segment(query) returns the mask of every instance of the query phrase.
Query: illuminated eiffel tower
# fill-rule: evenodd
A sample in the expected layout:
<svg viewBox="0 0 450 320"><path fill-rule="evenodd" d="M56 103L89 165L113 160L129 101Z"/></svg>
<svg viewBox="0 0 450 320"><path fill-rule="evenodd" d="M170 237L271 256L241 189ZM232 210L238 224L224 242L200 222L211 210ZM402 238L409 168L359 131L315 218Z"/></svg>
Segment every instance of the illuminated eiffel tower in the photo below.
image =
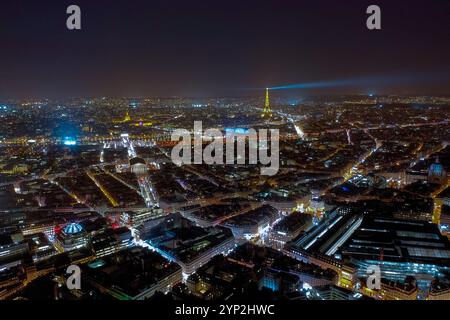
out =
<svg viewBox="0 0 450 320"><path fill-rule="evenodd" d="M263 111L261 117L264 118L268 118L272 117L272 112L270 107L269 92L269 88L266 88L265 102Z"/></svg>

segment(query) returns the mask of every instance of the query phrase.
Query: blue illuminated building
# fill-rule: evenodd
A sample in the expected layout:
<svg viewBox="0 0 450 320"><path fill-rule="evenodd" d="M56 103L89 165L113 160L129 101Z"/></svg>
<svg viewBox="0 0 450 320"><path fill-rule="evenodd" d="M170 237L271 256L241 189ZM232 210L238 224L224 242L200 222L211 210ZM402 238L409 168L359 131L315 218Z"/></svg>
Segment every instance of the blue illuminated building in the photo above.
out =
<svg viewBox="0 0 450 320"><path fill-rule="evenodd" d="M249 132L250 131L246 128L226 128L225 131L227 135L232 134L248 134Z"/></svg>
<svg viewBox="0 0 450 320"><path fill-rule="evenodd" d="M55 245L60 252L64 252L79 249L85 247L89 242L89 235L81 225L77 223L70 223L63 229L61 233L56 236L56 240Z"/></svg>
<svg viewBox="0 0 450 320"><path fill-rule="evenodd" d="M441 184L445 184L447 180L447 174L443 166L439 161L439 158L436 158L436 162L432 164L431 165L428 171L428 182L433 183Z"/></svg>
<svg viewBox="0 0 450 320"><path fill-rule="evenodd" d="M63 144L67 146L72 146L77 144L75 143L77 143L75 138L66 136L63 140Z"/></svg>
<svg viewBox="0 0 450 320"><path fill-rule="evenodd" d="M270 277L264 276L261 282L261 286L264 287L265 287L273 291L278 291L279 289L279 280L273 277Z"/></svg>
<svg viewBox="0 0 450 320"><path fill-rule="evenodd" d="M362 223L340 250L344 261L356 266L359 277L367 277L367 268L371 265L379 265L383 278L396 281L403 281L406 276L414 276L421 285L428 285L436 277L441 277L450 270L450 241L441 234L437 226L426 221L412 220L404 220L381 216L367 216Z"/></svg>
<svg viewBox="0 0 450 320"><path fill-rule="evenodd" d="M67 234L75 234L83 231L83 229L81 225L77 223L71 223L64 228L64 232Z"/></svg>

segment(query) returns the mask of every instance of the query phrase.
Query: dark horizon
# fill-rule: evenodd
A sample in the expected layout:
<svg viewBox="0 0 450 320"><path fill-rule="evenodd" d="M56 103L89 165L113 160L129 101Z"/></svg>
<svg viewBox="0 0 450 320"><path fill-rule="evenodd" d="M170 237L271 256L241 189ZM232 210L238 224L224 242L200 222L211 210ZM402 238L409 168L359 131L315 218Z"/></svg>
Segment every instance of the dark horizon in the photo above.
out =
<svg viewBox="0 0 450 320"><path fill-rule="evenodd" d="M35 2L22 0L4 3L0 12L0 98L54 98L92 96L99 97L207 97L260 95L251 89L302 83L318 83L356 78L383 77L389 81L308 88L288 93L295 95L362 95L366 93L408 95L450 95L450 2L441 0L431 1L377 1L382 13L382 30L369 31L365 26L367 15L365 11L372 1L351 0L341 4L328 0L310 1L229 1L225 2L189 1L116 1L44 1ZM80 5L82 30L77 31L66 30L66 7L71 4ZM392 81L392 75L397 75L404 80Z"/></svg>

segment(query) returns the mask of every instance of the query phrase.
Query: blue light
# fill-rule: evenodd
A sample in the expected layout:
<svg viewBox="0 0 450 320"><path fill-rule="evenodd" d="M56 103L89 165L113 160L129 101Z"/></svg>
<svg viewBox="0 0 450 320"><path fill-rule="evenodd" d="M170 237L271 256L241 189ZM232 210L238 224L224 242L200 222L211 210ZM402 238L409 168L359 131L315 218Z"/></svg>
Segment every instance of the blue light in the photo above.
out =
<svg viewBox="0 0 450 320"><path fill-rule="evenodd" d="M106 266L106 262L104 260L100 259L99 260L95 260L95 261L89 264L88 263L88 267L89 267L93 269L99 268L104 266L105 264Z"/></svg>
<svg viewBox="0 0 450 320"><path fill-rule="evenodd" d="M130 101L130 106L133 108L137 108L138 107L138 103L136 101L132 101L131 103Z"/></svg>
<svg viewBox="0 0 450 320"><path fill-rule="evenodd" d="M249 132L249 130L245 128L226 128L225 131L227 134L248 134Z"/></svg>
<svg viewBox="0 0 450 320"><path fill-rule="evenodd" d="M69 146L77 145L76 144L76 140L73 138L69 137L65 137L63 141L63 144Z"/></svg>
<svg viewBox="0 0 450 320"><path fill-rule="evenodd" d="M413 84L442 81L449 78L448 74L441 72L434 72L433 73L413 74L414 73L383 75L379 75L364 77L344 79L339 79L323 81L291 84L279 86L269 87L270 90L297 89L316 89L333 87L354 86L371 86L369 87L401 84Z"/></svg>
<svg viewBox="0 0 450 320"><path fill-rule="evenodd" d="M279 290L279 286L276 280L268 277L264 277L262 281L262 286L267 288L273 291L277 291Z"/></svg>
<svg viewBox="0 0 450 320"><path fill-rule="evenodd" d="M77 223L71 223L64 228L64 232L67 234L75 234L81 232L83 229L81 225Z"/></svg>

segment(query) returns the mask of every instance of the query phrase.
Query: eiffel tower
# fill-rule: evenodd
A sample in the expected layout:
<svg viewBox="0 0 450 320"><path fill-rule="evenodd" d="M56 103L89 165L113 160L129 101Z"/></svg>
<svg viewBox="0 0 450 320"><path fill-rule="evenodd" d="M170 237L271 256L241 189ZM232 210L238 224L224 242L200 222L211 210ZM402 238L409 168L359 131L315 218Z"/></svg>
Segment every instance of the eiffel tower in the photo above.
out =
<svg viewBox="0 0 450 320"><path fill-rule="evenodd" d="M263 111L261 117L264 118L271 118L272 116L272 112L270 107L269 94L269 88L266 88L265 102Z"/></svg>

